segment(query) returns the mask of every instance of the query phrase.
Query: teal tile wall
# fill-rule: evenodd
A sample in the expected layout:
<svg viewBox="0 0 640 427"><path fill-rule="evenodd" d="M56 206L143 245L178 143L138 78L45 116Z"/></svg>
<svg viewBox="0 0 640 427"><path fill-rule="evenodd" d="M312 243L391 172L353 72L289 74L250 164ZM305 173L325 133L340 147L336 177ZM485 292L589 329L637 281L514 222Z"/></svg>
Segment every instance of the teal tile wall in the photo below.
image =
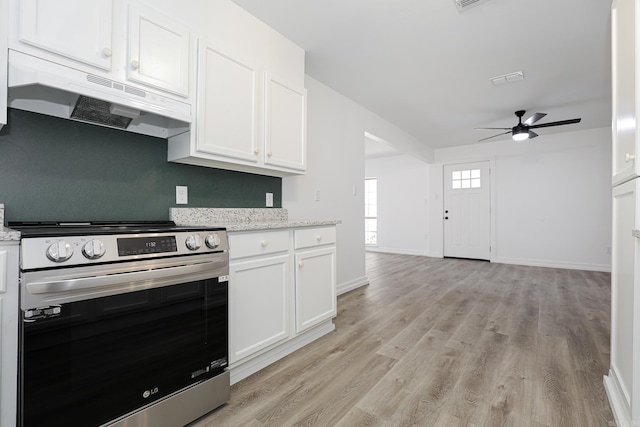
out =
<svg viewBox="0 0 640 427"><path fill-rule="evenodd" d="M5 203L5 221L48 220L166 220L169 216L169 207L175 206L175 185L188 185L189 204L181 207L265 207L265 192L274 193L274 207L281 207L281 178L271 177L167 162L167 140L52 117L9 108L8 124L0 131L0 203Z"/></svg>

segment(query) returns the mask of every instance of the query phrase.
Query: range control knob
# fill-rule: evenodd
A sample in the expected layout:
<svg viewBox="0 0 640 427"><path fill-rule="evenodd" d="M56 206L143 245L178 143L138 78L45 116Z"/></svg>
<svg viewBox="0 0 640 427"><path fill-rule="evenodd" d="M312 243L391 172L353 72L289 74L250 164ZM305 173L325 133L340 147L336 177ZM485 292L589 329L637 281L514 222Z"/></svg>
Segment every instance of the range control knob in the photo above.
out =
<svg viewBox="0 0 640 427"><path fill-rule="evenodd" d="M216 233L208 235L205 239L205 243L208 248L213 249L214 249L219 246L221 241L219 235Z"/></svg>
<svg viewBox="0 0 640 427"><path fill-rule="evenodd" d="M58 263L63 262L69 259L73 254L73 250L72 246L66 243L63 239L52 244L47 248L46 253L47 258L52 261Z"/></svg>
<svg viewBox="0 0 640 427"><path fill-rule="evenodd" d="M88 259L97 259L101 257L105 254L105 250L104 245L100 240L95 239L88 242L83 246L82 251L83 255Z"/></svg>
<svg viewBox="0 0 640 427"><path fill-rule="evenodd" d="M202 243L202 240L200 236L196 234L197 235L191 235L187 237L185 242L186 246L189 250L196 250L200 248Z"/></svg>

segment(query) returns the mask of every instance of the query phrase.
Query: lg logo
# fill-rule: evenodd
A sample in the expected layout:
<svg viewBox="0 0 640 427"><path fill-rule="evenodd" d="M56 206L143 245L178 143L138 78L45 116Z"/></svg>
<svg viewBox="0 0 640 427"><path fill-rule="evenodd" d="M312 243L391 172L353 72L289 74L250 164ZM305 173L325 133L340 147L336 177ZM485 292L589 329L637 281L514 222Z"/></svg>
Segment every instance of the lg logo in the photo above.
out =
<svg viewBox="0 0 640 427"><path fill-rule="evenodd" d="M156 387L150 390L145 390L143 393L143 398L148 398L153 395L157 393L158 393L159 390L158 387Z"/></svg>

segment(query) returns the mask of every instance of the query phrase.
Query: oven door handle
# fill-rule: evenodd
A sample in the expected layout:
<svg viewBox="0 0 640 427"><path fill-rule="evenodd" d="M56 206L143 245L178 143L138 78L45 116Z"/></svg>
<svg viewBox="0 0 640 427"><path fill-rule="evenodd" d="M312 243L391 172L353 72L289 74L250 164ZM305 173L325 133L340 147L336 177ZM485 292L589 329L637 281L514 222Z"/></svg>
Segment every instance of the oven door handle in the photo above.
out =
<svg viewBox="0 0 640 427"><path fill-rule="evenodd" d="M227 265L224 261L218 262L215 261L197 264L177 266L148 270L113 274L109 275L75 278L53 281L36 281L26 284L27 291L31 294L42 294L72 292L82 290L99 290L99 288L118 287L111 292L105 291L105 293L112 294L121 293L120 288L130 291L146 289L217 277L218 269Z"/></svg>

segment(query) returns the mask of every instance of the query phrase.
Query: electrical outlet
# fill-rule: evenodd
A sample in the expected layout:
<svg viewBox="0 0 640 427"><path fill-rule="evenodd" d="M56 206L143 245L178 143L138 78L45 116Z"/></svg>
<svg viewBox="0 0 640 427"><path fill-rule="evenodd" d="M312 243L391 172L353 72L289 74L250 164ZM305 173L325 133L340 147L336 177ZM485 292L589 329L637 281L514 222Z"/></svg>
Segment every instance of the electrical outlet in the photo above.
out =
<svg viewBox="0 0 640 427"><path fill-rule="evenodd" d="M612 249L611 247L607 247L606 249L606 253L607 255L611 255L612 253Z"/></svg>
<svg viewBox="0 0 640 427"><path fill-rule="evenodd" d="M273 207L273 193L266 193L266 207Z"/></svg>
<svg viewBox="0 0 640 427"><path fill-rule="evenodd" d="M188 187L186 186L176 186L176 204L188 204Z"/></svg>
<svg viewBox="0 0 640 427"><path fill-rule="evenodd" d="M320 201L320 190L316 189L315 192L314 196L315 200L316 201Z"/></svg>

